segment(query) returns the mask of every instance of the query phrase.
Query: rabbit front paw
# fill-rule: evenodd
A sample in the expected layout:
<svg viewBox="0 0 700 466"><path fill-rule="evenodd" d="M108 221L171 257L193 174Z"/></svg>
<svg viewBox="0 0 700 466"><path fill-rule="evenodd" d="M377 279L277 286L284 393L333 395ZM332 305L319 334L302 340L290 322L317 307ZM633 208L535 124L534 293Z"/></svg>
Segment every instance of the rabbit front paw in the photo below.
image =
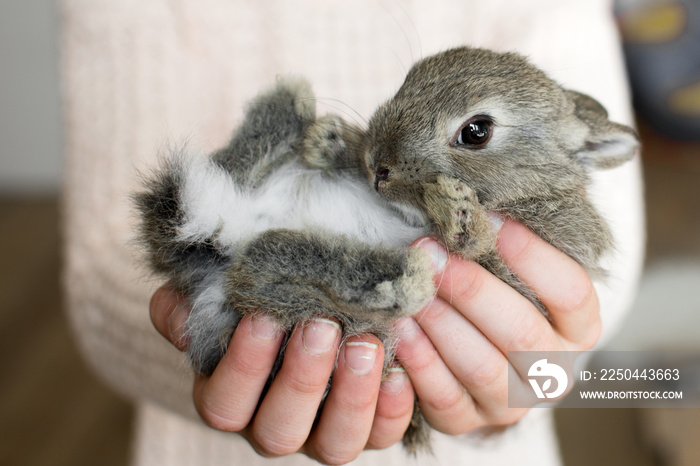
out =
<svg viewBox="0 0 700 466"><path fill-rule="evenodd" d="M457 179L443 175L439 175L436 182L427 186L424 195L425 208L429 215L436 225L439 238L449 250L455 252L468 259L477 259L495 248L495 238L485 209L480 205L475 191L463 182Z"/></svg>

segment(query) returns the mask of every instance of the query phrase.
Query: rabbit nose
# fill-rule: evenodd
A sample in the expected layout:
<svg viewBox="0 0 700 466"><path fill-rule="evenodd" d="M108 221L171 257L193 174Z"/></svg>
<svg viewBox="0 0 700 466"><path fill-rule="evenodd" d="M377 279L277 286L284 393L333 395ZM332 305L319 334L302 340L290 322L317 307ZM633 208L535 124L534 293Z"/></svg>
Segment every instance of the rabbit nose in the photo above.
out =
<svg viewBox="0 0 700 466"><path fill-rule="evenodd" d="M388 168L379 166L376 170L375 173L374 187L377 192L379 189L379 183L387 180L389 175L390 171Z"/></svg>

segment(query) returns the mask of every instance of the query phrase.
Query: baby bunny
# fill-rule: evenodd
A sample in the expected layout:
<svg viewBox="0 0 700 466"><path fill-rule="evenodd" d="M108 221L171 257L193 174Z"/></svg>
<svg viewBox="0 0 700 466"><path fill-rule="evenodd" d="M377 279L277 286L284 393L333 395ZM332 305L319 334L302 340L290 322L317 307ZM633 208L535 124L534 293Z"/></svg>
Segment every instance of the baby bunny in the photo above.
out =
<svg viewBox="0 0 700 466"><path fill-rule="evenodd" d="M591 169L615 167L632 158L638 147L637 136L631 128L608 121L605 109L593 99L580 93L563 89L519 55L471 48L457 48L427 58L414 65L396 95L378 109L370 121L363 155L369 183L413 225L428 227L448 249L468 259L476 260L533 302L542 312L546 311L533 292L504 265L496 252L495 239L489 224L490 212L519 220L540 236L573 258L594 275L602 273L597 264L602 254L612 247L612 238L606 223L585 195Z"/></svg>
<svg viewBox="0 0 700 466"><path fill-rule="evenodd" d="M391 362L391 325L396 319L419 311L434 293L428 259L418 251L410 251L405 247L414 239L428 232L428 228L409 225L368 187L356 167L341 168L349 147L359 136L334 115L316 120L314 98L306 81L296 79L284 79L252 102L242 123L227 146L207 157L176 150L145 183L146 189L134 196L142 218L140 237L153 270L166 276L189 296L193 308L187 324L188 354L196 371L210 374L218 363L241 316L258 312L271 313L286 330L315 316L333 317L341 323L345 337L370 331L382 339L387 350L387 364ZM316 167L324 158L334 165L333 172Z"/></svg>
<svg viewBox="0 0 700 466"><path fill-rule="evenodd" d="M364 131L333 115L316 118L313 93L302 79L284 79L251 102L244 120L227 146L208 156L173 150L133 197L142 220L139 235L151 267L188 295L192 308L186 327L189 358L197 372L212 373L242 315L264 312L273 316L288 333L294 325L320 315L340 321L345 337L367 332L377 335L385 346L385 369L394 364L392 324L399 318L417 313L433 296L435 290L429 259L419 250L409 250L408 245L418 237L433 233L450 251L477 261L547 312L534 294L498 257L488 217L494 213L519 220L594 273L600 256L611 247L611 237L606 224L585 196L591 169L617 166L632 156L638 144L633 130L608 121L605 110L591 98L559 87L520 56L460 47L417 62L396 95L377 110ZM429 450L429 430L417 407L403 441L409 451Z"/></svg>

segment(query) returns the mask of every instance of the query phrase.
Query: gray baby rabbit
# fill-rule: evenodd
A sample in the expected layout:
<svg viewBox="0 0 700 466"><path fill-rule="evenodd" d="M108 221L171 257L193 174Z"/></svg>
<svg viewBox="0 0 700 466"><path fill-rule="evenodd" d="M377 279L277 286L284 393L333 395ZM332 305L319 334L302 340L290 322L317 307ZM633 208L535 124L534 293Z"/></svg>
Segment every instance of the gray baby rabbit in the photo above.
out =
<svg viewBox="0 0 700 466"><path fill-rule="evenodd" d="M499 260L488 218L489 212L517 219L594 273L600 256L612 247L610 231L585 195L590 169L615 167L632 157L639 144L632 129L608 121L604 108L590 97L563 89L518 55L462 47L424 59L413 66L398 93L376 111L365 131L333 115L316 118L314 97L308 84L300 79L285 79L253 101L229 145L206 157L175 150L146 181L144 190L133 196L142 219L140 234L151 267L188 295L193 308L186 325L189 357L196 371L209 374L216 367L241 316L265 311L275 317L288 333L294 325L318 315L339 320L345 337L366 332L377 334L385 348L385 369L394 364L392 323L417 312L434 296L431 262L421 251L406 247L418 237L433 233L450 251L479 262L547 313L533 292ZM412 423L403 439L410 452L429 449L429 431L417 405Z"/></svg>
<svg viewBox="0 0 700 466"><path fill-rule="evenodd" d="M603 273L597 266L600 256L612 247L612 238L606 223L586 197L590 170L615 167L632 158L638 147L638 139L633 129L609 121L605 109L593 99L580 93L563 89L523 58L513 53L501 54L479 49L457 48L425 59L413 66L396 95L377 110L370 121L363 156L369 179L377 191L416 225L428 225L449 250L477 261L532 301L543 313L547 312L532 291L507 269L497 254L487 215L489 211L521 221L540 236L576 260L593 275Z"/></svg>

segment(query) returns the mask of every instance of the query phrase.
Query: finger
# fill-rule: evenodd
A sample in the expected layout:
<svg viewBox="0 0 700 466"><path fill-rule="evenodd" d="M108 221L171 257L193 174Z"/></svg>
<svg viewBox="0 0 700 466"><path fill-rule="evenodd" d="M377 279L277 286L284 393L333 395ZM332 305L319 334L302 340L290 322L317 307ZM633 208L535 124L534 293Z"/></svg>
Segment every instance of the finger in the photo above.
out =
<svg viewBox="0 0 700 466"><path fill-rule="evenodd" d="M449 369L428 337L413 318L404 318L397 323L397 328L399 335L396 354L397 358L408 374L417 396L422 411L427 421L436 429L444 433L454 435L464 433L482 424L482 419L478 414L473 400L463 385Z"/></svg>
<svg viewBox="0 0 700 466"><path fill-rule="evenodd" d="M259 453L268 456L281 456L297 452L307 440L335 363L337 351L340 340L340 327L335 321L319 318L296 327L291 334L286 349L283 363L261 404L252 424L253 445Z"/></svg>
<svg viewBox="0 0 700 466"><path fill-rule="evenodd" d="M227 431L240 431L250 423L263 390L278 354L283 338L283 333L270 316L260 315L253 317L244 317L236 328L225 354L210 377L198 376L195 381L194 390L194 403L200 415L207 424L215 429Z"/></svg>
<svg viewBox="0 0 700 466"><path fill-rule="evenodd" d="M511 424L523 416L526 410L514 410L508 408L508 360L494 344L456 309L441 298L436 298L415 317L421 328L430 339L450 370L463 385L474 401L476 411L485 423L494 424ZM435 390L439 393L439 386Z"/></svg>
<svg viewBox="0 0 700 466"><path fill-rule="evenodd" d="M317 425L308 441L307 454L325 464L343 464L353 460L362 452L370 435L375 414L381 380L383 361L383 348L377 337L371 335L350 337L343 345L339 353L337 367L333 374L330 390L326 399Z"/></svg>
<svg viewBox="0 0 700 466"><path fill-rule="evenodd" d="M185 297L175 289L167 285L159 288L154 294L150 303L150 316L153 324L157 331L181 351L187 350L187 341L185 337L185 324L189 315L190 309Z"/></svg>
<svg viewBox="0 0 700 466"><path fill-rule="evenodd" d="M510 351L530 351L537 350L544 351L561 349L561 342L548 321L530 302L511 287L473 261L468 261L452 255L441 273L436 274L437 295L456 309L505 355ZM429 239L419 245L423 248L442 248L436 241Z"/></svg>
<svg viewBox="0 0 700 466"><path fill-rule="evenodd" d="M384 449L401 440L409 425L413 414L415 399L415 394L409 378L404 369L400 367L390 368L386 377L380 386L374 420L367 444L367 449Z"/></svg>
<svg viewBox="0 0 700 466"><path fill-rule="evenodd" d="M506 220L499 233L498 244L499 253L510 268L535 291L550 313L552 323L562 337L587 349L591 347L599 337L601 326L598 300L593 284L583 268L575 261L531 232L528 228L517 222Z"/></svg>

